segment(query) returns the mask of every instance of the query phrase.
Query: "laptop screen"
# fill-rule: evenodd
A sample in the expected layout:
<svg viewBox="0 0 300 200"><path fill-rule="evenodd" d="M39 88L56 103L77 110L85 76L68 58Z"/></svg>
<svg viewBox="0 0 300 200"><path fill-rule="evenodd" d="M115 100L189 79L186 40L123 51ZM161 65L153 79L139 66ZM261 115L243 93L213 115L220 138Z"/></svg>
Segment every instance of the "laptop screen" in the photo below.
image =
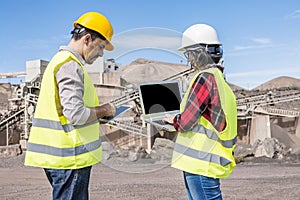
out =
<svg viewBox="0 0 300 200"><path fill-rule="evenodd" d="M180 109L181 97L181 92L179 82L178 80L173 80L171 81L152 82L139 84L139 92L143 114L146 115L157 113L163 113L173 111L177 111Z"/></svg>

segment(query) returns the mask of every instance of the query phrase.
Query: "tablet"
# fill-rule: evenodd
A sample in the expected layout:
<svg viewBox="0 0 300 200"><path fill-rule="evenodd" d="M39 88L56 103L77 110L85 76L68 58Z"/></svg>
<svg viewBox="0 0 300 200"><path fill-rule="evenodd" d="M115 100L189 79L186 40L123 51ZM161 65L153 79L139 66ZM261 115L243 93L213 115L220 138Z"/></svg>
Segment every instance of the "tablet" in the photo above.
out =
<svg viewBox="0 0 300 200"><path fill-rule="evenodd" d="M123 113L131 109L133 107L130 105L122 105L116 108L116 112L114 116L110 117L104 117L99 119L99 121L110 121L116 118Z"/></svg>

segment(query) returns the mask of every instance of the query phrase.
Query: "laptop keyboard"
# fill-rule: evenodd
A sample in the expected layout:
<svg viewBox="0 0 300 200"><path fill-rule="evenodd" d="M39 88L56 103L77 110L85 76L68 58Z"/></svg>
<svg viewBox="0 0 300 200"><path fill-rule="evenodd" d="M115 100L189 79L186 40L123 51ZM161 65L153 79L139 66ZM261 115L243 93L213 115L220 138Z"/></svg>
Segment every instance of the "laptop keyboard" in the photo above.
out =
<svg viewBox="0 0 300 200"><path fill-rule="evenodd" d="M163 129L170 131L170 130L174 131L173 130L175 131L174 127L172 127L174 126L170 124L163 120L160 120L156 119L158 120L153 120L150 122L157 124L158 126L161 125Z"/></svg>
<svg viewBox="0 0 300 200"><path fill-rule="evenodd" d="M163 125L167 124L165 121L161 120L154 120L156 121L152 121L161 125Z"/></svg>

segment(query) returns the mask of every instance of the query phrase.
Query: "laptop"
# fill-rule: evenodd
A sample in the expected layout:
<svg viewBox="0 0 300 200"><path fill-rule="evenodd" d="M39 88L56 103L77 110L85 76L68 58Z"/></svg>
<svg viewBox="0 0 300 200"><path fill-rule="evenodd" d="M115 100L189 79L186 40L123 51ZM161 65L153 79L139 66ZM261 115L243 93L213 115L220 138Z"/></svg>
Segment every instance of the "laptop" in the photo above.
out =
<svg viewBox="0 0 300 200"><path fill-rule="evenodd" d="M169 124L162 120L166 114L179 114L180 105L182 98L181 88L179 80L170 80L168 81L150 82L138 84L138 88L141 105L142 111L142 116L145 122L149 123L159 128L172 132L176 131L172 124Z"/></svg>

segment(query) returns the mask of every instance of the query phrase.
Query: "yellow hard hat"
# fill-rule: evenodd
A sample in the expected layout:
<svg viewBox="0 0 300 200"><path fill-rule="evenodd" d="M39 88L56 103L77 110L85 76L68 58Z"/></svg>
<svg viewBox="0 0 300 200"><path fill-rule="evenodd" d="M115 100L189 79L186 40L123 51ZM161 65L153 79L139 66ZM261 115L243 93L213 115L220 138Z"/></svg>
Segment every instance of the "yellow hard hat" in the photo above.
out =
<svg viewBox="0 0 300 200"><path fill-rule="evenodd" d="M87 12L79 17L74 23L74 27L76 27L77 24L79 24L87 28L97 32L104 36L108 43L105 48L105 49L110 51L114 49L114 47L111 43L111 41L113 34L113 29L108 19L103 15L97 12Z"/></svg>

